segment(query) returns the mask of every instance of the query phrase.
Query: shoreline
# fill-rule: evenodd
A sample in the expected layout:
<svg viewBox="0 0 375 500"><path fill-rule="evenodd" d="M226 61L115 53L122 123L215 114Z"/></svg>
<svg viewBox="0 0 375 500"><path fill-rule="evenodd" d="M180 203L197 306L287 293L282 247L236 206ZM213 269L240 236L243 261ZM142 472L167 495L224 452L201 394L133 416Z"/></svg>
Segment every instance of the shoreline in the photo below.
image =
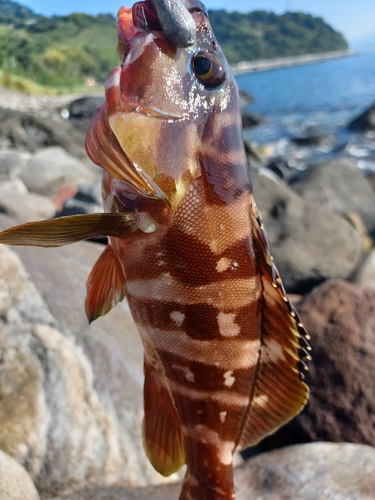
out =
<svg viewBox="0 0 375 500"><path fill-rule="evenodd" d="M351 50L344 50L342 51L337 51L314 54L307 54L299 56L292 56L283 58L265 59L253 61L241 61L239 64L231 65L232 71L234 76L240 75L257 71L262 71L306 64L339 58L348 57L355 55L355 52Z"/></svg>

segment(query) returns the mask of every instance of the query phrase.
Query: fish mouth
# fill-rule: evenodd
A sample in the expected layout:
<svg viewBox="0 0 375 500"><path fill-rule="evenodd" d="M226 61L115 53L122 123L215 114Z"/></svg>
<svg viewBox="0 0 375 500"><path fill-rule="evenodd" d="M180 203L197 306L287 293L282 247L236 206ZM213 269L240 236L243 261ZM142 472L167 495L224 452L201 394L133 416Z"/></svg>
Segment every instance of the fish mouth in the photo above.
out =
<svg viewBox="0 0 375 500"><path fill-rule="evenodd" d="M172 114L168 112L152 106L147 105L139 101L132 101L128 100L123 104L125 104L124 113L134 112L142 114L151 117L170 121L174 121L186 119L190 116L186 113L176 114Z"/></svg>

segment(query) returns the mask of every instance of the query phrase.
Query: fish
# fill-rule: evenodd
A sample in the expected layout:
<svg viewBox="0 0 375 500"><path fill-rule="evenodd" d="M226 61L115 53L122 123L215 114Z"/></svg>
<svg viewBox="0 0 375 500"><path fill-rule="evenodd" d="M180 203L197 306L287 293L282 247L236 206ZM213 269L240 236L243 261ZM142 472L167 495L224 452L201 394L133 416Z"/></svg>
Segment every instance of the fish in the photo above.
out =
<svg viewBox="0 0 375 500"><path fill-rule="evenodd" d="M144 352L144 417L142 426L144 450L153 467L165 477L187 465L179 500L234 500L233 452L256 444L298 414L306 404L309 390L303 379L310 355L309 336L287 295L272 257L265 228L253 197L249 169L243 143L238 90L229 65L213 33L205 6L198 0L144 0L119 10L117 22L119 65L112 70L105 83L106 101L90 122L86 138L86 150L91 160L103 168L102 186L104 213L64 217L46 221L27 223L0 233L0 242L4 244L55 247L98 236L107 235L108 243L89 275L87 283L86 313L90 322L105 314L126 297L143 344Z"/></svg>

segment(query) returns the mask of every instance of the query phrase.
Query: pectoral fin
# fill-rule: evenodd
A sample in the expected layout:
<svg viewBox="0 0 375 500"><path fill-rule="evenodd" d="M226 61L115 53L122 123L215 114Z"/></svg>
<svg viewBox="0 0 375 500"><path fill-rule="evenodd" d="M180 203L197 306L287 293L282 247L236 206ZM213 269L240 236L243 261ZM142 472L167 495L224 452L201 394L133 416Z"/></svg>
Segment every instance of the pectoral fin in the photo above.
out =
<svg viewBox="0 0 375 500"><path fill-rule="evenodd" d="M124 291L125 277L120 263L113 250L112 246L109 243L95 264L91 272L87 281L86 314L90 323L100 316L104 315L108 312L119 302L124 298Z"/></svg>
<svg viewBox="0 0 375 500"><path fill-rule="evenodd" d="M0 233L0 243L10 245L25 246L58 247L94 237L105 236L111 236L124 237L132 231L132 225L133 215L125 213L97 213L99 214L77 215L58 218L44 221L32 222L13 227Z"/></svg>
<svg viewBox="0 0 375 500"><path fill-rule="evenodd" d="M308 387L302 380L303 376L301 372L305 365L303 358L311 359L309 354L310 348L307 341L309 337L300 320L296 311L287 297L278 272L271 257L267 238L258 210L254 204L251 213L254 243L257 251L263 289L263 306L261 339L262 343L255 386L250 405L249 411L240 441L240 446L245 447L256 444L264 437L274 432L302 410L308 400Z"/></svg>
<svg viewBox="0 0 375 500"><path fill-rule="evenodd" d="M180 469L185 462L185 455L183 437L180 428L180 421L173 402L160 372L145 359L144 413L143 428L143 443L145 451L153 467L162 475L168 476Z"/></svg>

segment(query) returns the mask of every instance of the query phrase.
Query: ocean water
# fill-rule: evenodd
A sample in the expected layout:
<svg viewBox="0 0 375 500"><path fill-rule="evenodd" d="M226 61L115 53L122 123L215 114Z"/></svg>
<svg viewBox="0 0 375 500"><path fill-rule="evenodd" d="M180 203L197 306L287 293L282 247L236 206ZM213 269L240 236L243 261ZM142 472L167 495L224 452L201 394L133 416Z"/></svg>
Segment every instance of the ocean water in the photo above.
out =
<svg viewBox="0 0 375 500"><path fill-rule="evenodd" d="M285 68L276 69L236 76L239 87L252 95L256 100L245 109L265 117L266 123L244 132L245 138L252 140L256 145L267 145L267 154L272 157L285 157L297 168L304 169L309 163L336 156L355 158L360 168L367 172L375 172L375 133L353 134L347 131L346 126L351 120L375 103L375 53L373 53ZM289 140L294 137L302 137L310 134L327 135L327 139L321 146L304 148L294 146Z"/></svg>

